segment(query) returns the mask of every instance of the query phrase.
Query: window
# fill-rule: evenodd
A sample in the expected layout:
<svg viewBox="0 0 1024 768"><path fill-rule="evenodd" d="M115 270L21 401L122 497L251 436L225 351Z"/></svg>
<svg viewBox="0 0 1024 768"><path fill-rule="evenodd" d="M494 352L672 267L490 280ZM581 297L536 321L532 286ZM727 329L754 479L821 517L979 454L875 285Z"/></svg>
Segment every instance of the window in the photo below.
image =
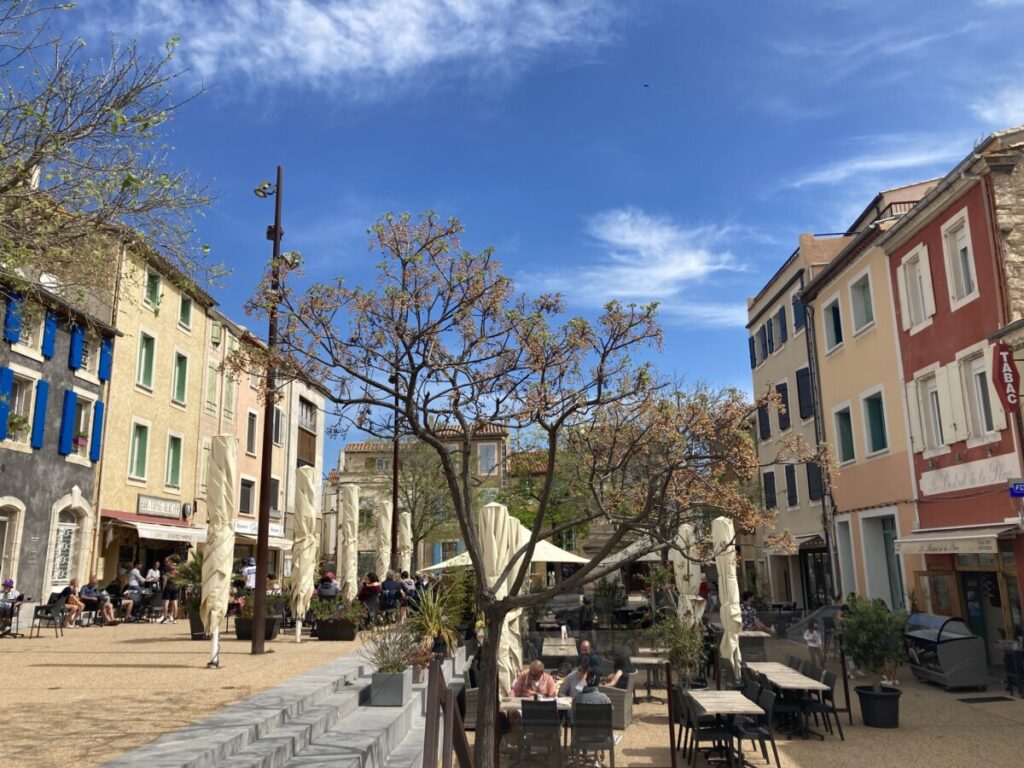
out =
<svg viewBox="0 0 1024 768"><path fill-rule="evenodd" d="M317 409L314 404L303 398L299 398L299 427L315 434L317 426Z"/></svg>
<svg viewBox="0 0 1024 768"><path fill-rule="evenodd" d="M799 412L801 419L808 419L814 414L814 407L811 382L811 377L809 368L802 368L797 371L796 375Z"/></svg>
<svg viewBox="0 0 1024 768"><path fill-rule="evenodd" d="M279 505L280 483L279 478L271 478L270 483L270 507L272 515L279 518Z"/></svg>
<svg viewBox="0 0 1024 768"><path fill-rule="evenodd" d="M849 406L834 412L834 418L838 459L840 463L850 462L856 459L855 453L851 414Z"/></svg>
<svg viewBox="0 0 1024 768"><path fill-rule="evenodd" d="M150 390L153 388L153 375L154 369L155 347L156 341L154 337L144 332L140 335L136 382L137 385Z"/></svg>
<svg viewBox="0 0 1024 768"><path fill-rule="evenodd" d="M479 445L477 449L479 469L480 475L492 475L497 473L498 467L498 445L491 443L484 443Z"/></svg>
<svg viewBox="0 0 1024 768"><path fill-rule="evenodd" d="M995 431L987 368L985 359L983 355L979 354L966 359L961 363L967 398L969 425L970 437L983 437Z"/></svg>
<svg viewBox="0 0 1024 768"><path fill-rule="evenodd" d="M977 295L977 285L966 210L964 209L942 227L948 286L951 300L951 309L955 310L970 299Z"/></svg>
<svg viewBox="0 0 1024 768"><path fill-rule="evenodd" d="M441 559L444 561L456 556L459 552L459 541L443 541L441 544Z"/></svg>
<svg viewBox="0 0 1024 768"><path fill-rule="evenodd" d="M182 457L182 437L175 435L168 435L166 467L165 474L165 484L173 488L180 488L180 481Z"/></svg>
<svg viewBox="0 0 1024 768"><path fill-rule="evenodd" d="M255 513L255 481L247 479L241 479L239 506L239 513L242 514L250 515Z"/></svg>
<svg viewBox="0 0 1024 768"><path fill-rule="evenodd" d="M83 396L80 392L76 392L74 426L71 455L88 458L89 454L89 442L91 435L94 402Z"/></svg>
<svg viewBox="0 0 1024 768"><path fill-rule="evenodd" d="M252 389L257 390L261 389L262 385L262 378L260 374L255 372L249 372L249 384Z"/></svg>
<svg viewBox="0 0 1024 768"><path fill-rule="evenodd" d="M787 503L789 508L797 507L799 503L796 476L796 467L792 464L787 464L784 469L786 485Z"/></svg>
<svg viewBox="0 0 1024 768"><path fill-rule="evenodd" d="M868 456L887 450L888 445L884 409L883 397L881 392L876 392L862 399L866 433L865 437Z"/></svg>
<svg viewBox="0 0 1024 768"><path fill-rule="evenodd" d="M257 431L258 417L255 412L248 412L246 430L246 452L251 455L255 455L257 450Z"/></svg>
<svg viewBox="0 0 1024 768"><path fill-rule="evenodd" d="M759 433L761 440L767 440L771 438L771 428L768 410L765 405L758 405L758 417Z"/></svg>
<svg viewBox="0 0 1024 768"><path fill-rule="evenodd" d="M897 271L897 277L900 305L901 322L904 330L913 331L927 324L928 319L935 313L934 299L931 282L927 248L921 244L903 258L901 266Z"/></svg>
<svg viewBox="0 0 1024 768"><path fill-rule="evenodd" d="M778 383L775 388L780 400L781 407L778 413L779 430L782 431L789 429L791 424L790 408L788 393L788 383Z"/></svg>
<svg viewBox="0 0 1024 768"><path fill-rule="evenodd" d="M930 449L940 448L946 444L942 423L942 412L937 377L933 375L921 381L918 387L922 399L921 408L924 424L926 446Z"/></svg>
<svg viewBox="0 0 1024 768"><path fill-rule="evenodd" d="M808 496L811 501L819 501L823 496L823 480L820 466L816 463L810 462L806 464L806 470L808 486Z"/></svg>
<svg viewBox="0 0 1024 768"><path fill-rule="evenodd" d="M273 433L273 442L278 445L283 445L284 421L284 416L283 412L280 408L275 406L274 410Z"/></svg>
<svg viewBox="0 0 1024 768"><path fill-rule="evenodd" d="M391 467L391 459L382 457L378 457L374 459L374 469L379 472L390 471Z"/></svg>
<svg viewBox="0 0 1024 768"><path fill-rule="evenodd" d="M161 296L161 278L158 272L151 271L147 271L144 296L144 303L151 308L157 309L159 305Z"/></svg>
<svg viewBox="0 0 1024 768"><path fill-rule="evenodd" d="M358 528L361 530L368 530L374 526L374 501L370 498L361 498L359 502L358 513ZM372 570L373 566L369 569Z"/></svg>
<svg viewBox="0 0 1024 768"><path fill-rule="evenodd" d="M783 304L776 313L775 321L775 325L777 329L778 337L778 343L780 348L786 343L788 336L788 329L786 315L786 308Z"/></svg>
<svg viewBox="0 0 1024 768"><path fill-rule="evenodd" d="M827 305L824 310L825 334L826 347L829 352L843 343L843 332L839 301L838 298Z"/></svg>
<svg viewBox="0 0 1024 768"><path fill-rule="evenodd" d="M36 380L14 373L9 402L7 433L7 440L23 445L29 445L32 428Z"/></svg>
<svg viewBox="0 0 1024 768"><path fill-rule="evenodd" d="M874 320L870 276L869 274L864 274L852 284L850 288L852 312L854 332L856 333L873 324Z"/></svg>
<svg viewBox="0 0 1024 768"><path fill-rule="evenodd" d="M16 350L24 352L31 352L34 359L41 353L45 313L42 308L23 300L20 305L20 313L21 317L20 330L17 342L13 345Z"/></svg>
<svg viewBox="0 0 1024 768"><path fill-rule="evenodd" d="M182 295L180 299L179 310L178 324L182 329L191 330L192 308L192 299L186 295Z"/></svg>
<svg viewBox="0 0 1024 768"><path fill-rule="evenodd" d="M212 443L210 439L205 439L202 448L202 464L200 489L202 493L206 492L208 488L212 449Z"/></svg>
<svg viewBox="0 0 1024 768"><path fill-rule="evenodd" d="M84 372L93 376L97 375L99 363L100 339L94 334L86 333L83 338L81 365L79 369L80 373Z"/></svg>
<svg viewBox="0 0 1024 768"><path fill-rule="evenodd" d="M67 509L59 514L54 544L53 563L51 573L51 584L57 584L66 583L75 576L77 560L79 526L75 515Z"/></svg>
<svg viewBox="0 0 1024 768"><path fill-rule="evenodd" d="M764 502L764 509L771 509L777 507L777 501L775 477L774 471L763 472Z"/></svg>
<svg viewBox="0 0 1024 768"><path fill-rule="evenodd" d="M762 324L758 330L758 336L760 352L760 359L763 361L768 358L769 350L766 327Z"/></svg>
<svg viewBox="0 0 1024 768"><path fill-rule="evenodd" d="M792 298L794 335L804 328L806 323L806 310L805 305L801 302L795 293Z"/></svg>
<svg viewBox="0 0 1024 768"><path fill-rule="evenodd" d="M773 324L771 318L762 326L766 329L767 347L769 353L774 353L775 349L775 336L773 330Z"/></svg>
<svg viewBox="0 0 1024 768"><path fill-rule="evenodd" d="M225 372L224 377L223 406L223 412L225 419L233 421L236 389L236 383L234 375L229 372Z"/></svg>
<svg viewBox="0 0 1024 768"><path fill-rule="evenodd" d="M215 413L217 406L217 393L219 372L216 365L212 364L208 366L206 388L206 410L211 413Z"/></svg>
<svg viewBox="0 0 1024 768"><path fill-rule="evenodd" d="M174 371L173 378L172 401L178 404L185 404L187 397L187 382L188 358L185 354L179 353L175 353Z"/></svg>
<svg viewBox="0 0 1024 768"><path fill-rule="evenodd" d="M145 480L147 472L149 426L135 421L132 426L132 431L130 447L130 460L129 475L132 479Z"/></svg>

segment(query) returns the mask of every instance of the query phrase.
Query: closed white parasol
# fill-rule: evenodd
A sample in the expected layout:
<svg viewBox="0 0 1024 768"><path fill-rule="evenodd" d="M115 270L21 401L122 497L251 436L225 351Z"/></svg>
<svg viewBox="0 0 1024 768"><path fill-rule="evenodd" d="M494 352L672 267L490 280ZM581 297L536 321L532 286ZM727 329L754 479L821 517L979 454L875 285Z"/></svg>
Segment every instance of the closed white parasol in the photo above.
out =
<svg viewBox="0 0 1024 768"><path fill-rule="evenodd" d="M200 612L206 633L211 636L211 657L207 666L213 668L219 667L219 629L228 607L235 544L234 517L236 479L237 437L222 435L212 438L207 495L207 532L202 571L202 597Z"/></svg>
<svg viewBox="0 0 1024 768"><path fill-rule="evenodd" d="M512 683L524 665L521 621L522 609L516 609L507 614L503 633L508 649L507 655L509 668L512 672ZM508 554L506 558L506 562L510 561L519 548L525 545L530 539L530 531L517 520L509 517ZM522 562L520 557L509 577L509 584ZM502 507L506 515L508 508Z"/></svg>
<svg viewBox="0 0 1024 768"><path fill-rule="evenodd" d="M391 532L392 506L389 500L378 502L378 511L376 523L376 571L378 576L382 581L390 566L391 552Z"/></svg>
<svg viewBox="0 0 1024 768"><path fill-rule="evenodd" d="M692 525L683 523L679 529L674 548L669 550L669 558L673 565L676 589L679 597L678 608L680 618L692 624L700 623L705 607L705 600L699 596L701 570L697 561L698 553Z"/></svg>
<svg viewBox="0 0 1024 768"><path fill-rule="evenodd" d="M734 675L738 676L742 659L739 644L739 634L742 628L742 614L740 606L740 595L737 577L735 547L733 542L735 535L733 523L730 519L723 516L714 519L712 523L712 540L716 557L716 563L719 581L719 591L721 603L720 618L723 629L723 636L720 648L720 659L731 661Z"/></svg>
<svg viewBox="0 0 1024 768"><path fill-rule="evenodd" d="M341 509L338 534L339 548L339 561L338 565L342 599L350 603L357 595L359 586L358 565L358 527L359 487L352 485L343 485L341 491Z"/></svg>
<svg viewBox="0 0 1024 768"><path fill-rule="evenodd" d="M411 572L412 568L412 554L413 550L412 531L412 517L410 512L402 511L399 517L399 538L398 545L400 556L400 562L399 567L401 571L407 572Z"/></svg>
<svg viewBox="0 0 1024 768"><path fill-rule="evenodd" d="M479 531L481 542L481 552L483 571L488 584L494 589L496 598L501 599L507 594L507 581L496 584L498 576L507 562L510 518L505 507L496 503L490 503L482 507L479 513ZM497 643L498 685L501 695L505 697L510 695L512 684L518 671L511 668L511 661L508 646L508 631L501 631L498 637L487 638L489 642ZM513 521L517 526L519 521Z"/></svg>
<svg viewBox="0 0 1024 768"><path fill-rule="evenodd" d="M292 588L290 598L292 616L296 618L295 627L295 642L301 642L302 620L308 610L313 590L312 585L317 556L316 494L317 494L316 472L314 467L305 466L298 469L296 477L296 497L293 526L294 530L294 541L292 549Z"/></svg>

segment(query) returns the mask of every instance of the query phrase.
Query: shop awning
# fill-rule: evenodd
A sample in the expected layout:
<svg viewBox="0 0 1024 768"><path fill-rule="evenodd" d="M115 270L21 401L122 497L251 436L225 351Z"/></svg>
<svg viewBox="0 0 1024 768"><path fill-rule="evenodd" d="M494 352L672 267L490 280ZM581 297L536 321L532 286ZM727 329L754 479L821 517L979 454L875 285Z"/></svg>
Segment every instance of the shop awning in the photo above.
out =
<svg viewBox="0 0 1024 768"><path fill-rule="evenodd" d="M1017 525L1005 525L938 529L920 529L903 538L894 541L896 554L955 554L994 553L998 552L998 540L1000 536L1019 529Z"/></svg>
<svg viewBox="0 0 1024 768"><path fill-rule="evenodd" d="M207 530L182 526L157 524L124 520L116 520L117 525L135 529L138 533L139 538L156 541L185 542L191 544L205 543Z"/></svg>
<svg viewBox="0 0 1024 768"><path fill-rule="evenodd" d="M293 545L293 541L285 538L270 536L268 538L268 545L270 549L290 551ZM236 543L243 543L255 545L258 541L256 536L245 535L236 533Z"/></svg>
<svg viewBox="0 0 1024 768"><path fill-rule="evenodd" d="M777 547L765 547L764 551L766 555L775 556L787 556L796 557L801 549L812 549L824 547L824 540L821 533L811 533L807 534L791 534L794 544L793 550Z"/></svg>

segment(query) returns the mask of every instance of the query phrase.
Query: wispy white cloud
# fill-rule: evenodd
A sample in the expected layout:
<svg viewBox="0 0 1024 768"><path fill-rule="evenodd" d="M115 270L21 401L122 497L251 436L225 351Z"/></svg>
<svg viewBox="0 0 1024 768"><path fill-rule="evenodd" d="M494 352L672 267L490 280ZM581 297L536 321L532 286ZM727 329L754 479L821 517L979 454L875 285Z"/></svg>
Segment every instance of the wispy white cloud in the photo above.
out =
<svg viewBox="0 0 1024 768"><path fill-rule="evenodd" d="M742 269L724 243L733 238L757 238L758 233L731 226L683 227L668 217L653 215L632 207L603 211L587 219L585 231L597 247L597 254L570 272L549 272L531 277L527 282L565 294L570 302L590 307L600 306L613 299L629 302L660 301L663 318L668 322L705 327L743 326L746 308L740 305L692 299L691 289L702 284L715 273Z"/></svg>
<svg viewBox="0 0 1024 768"><path fill-rule="evenodd" d="M123 4L108 2L106 12L91 16L90 23L114 23L122 34L126 31L147 38L181 35L181 56L204 78L222 80L236 75L255 84L290 85L342 91L351 96L379 95L386 85L417 75L433 65L458 64L461 70L514 71L533 56L548 49L593 45L608 40L618 11L612 0L326 0L240 0L227 3L211 3L206 0L139 0L128 19Z"/></svg>
<svg viewBox="0 0 1024 768"><path fill-rule="evenodd" d="M1009 127L1024 123L1024 86L1017 84L1011 84L1005 86L994 93L977 99L971 104L971 108L975 115L988 125L1000 127ZM1024 6L1024 0L1019 4Z"/></svg>
<svg viewBox="0 0 1024 768"><path fill-rule="evenodd" d="M865 178L884 182L886 176L894 172L912 169L926 169L960 158L971 146L963 137L939 137L915 134L866 137L856 140L854 150L845 156L808 171L787 182L784 186L797 189L817 185L834 185L856 178Z"/></svg>
<svg viewBox="0 0 1024 768"><path fill-rule="evenodd" d="M1024 0L975 0L976 3L980 5L998 8L1013 7L1024 7Z"/></svg>

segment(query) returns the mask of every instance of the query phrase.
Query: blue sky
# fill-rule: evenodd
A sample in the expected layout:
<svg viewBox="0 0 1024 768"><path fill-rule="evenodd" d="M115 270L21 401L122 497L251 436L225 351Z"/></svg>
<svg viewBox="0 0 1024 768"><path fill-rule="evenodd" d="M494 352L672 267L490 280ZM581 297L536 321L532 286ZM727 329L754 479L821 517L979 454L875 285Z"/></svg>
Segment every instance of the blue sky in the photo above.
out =
<svg viewBox="0 0 1024 768"><path fill-rule="evenodd" d="M203 81L212 90L182 111L174 125L175 161L214 186L220 197L200 223L201 237L235 272L217 295L225 312L245 322L241 307L270 249L263 236L273 208L250 191L280 163L285 167L285 248L302 251L310 279L373 280L364 230L383 212L433 210L463 219L472 249L490 245L525 291L560 289L574 312L589 314L610 298L662 301L667 344L658 364L668 374L749 389L744 306L793 249L801 232L841 232L880 189L943 174L989 131L1024 122L1024 58L1020 46L1024 0L714 0L306 0L210 2L203 0L88 0L64 19L101 56L111 32L120 40L137 38L158 53L166 37L181 35L180 61L192 68L181 88Z"/></svg>

